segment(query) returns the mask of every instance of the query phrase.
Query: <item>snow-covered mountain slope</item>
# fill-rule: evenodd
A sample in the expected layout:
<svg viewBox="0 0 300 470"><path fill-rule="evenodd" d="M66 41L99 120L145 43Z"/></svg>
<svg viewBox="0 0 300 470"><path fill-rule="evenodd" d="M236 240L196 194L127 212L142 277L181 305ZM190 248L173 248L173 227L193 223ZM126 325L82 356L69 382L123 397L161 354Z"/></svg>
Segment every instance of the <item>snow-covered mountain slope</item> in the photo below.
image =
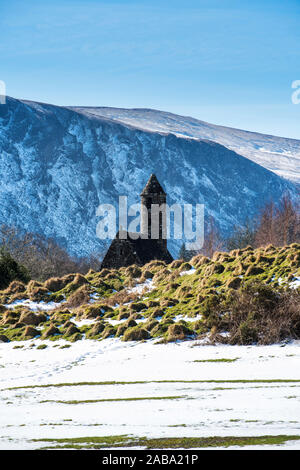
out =
<svg viewBox="0 0 300 470"><path fill-rule="evenodd" d="M182 116L166 112L149 109L125 109L101 107L78 107L74 109L80 112L106 117L142 129L157 132L172 133L181 137L188 137L198 139L207 139L217 142L265 167L266 168L284 177L296 182L300 183L300 140L273 136L210 124L206 122L189 117Z"/></svg>
<svg viewBox="0 0 300 470"><path fill-rule="evenodd" d="M119 195L128 195L128 204L139 202L139 195L152 172L156 174L168 195L168 203L205 203L205 215L212 214L224 232L228 232L232 226L255 214L264 203L272 197L276 202L285 191L295 192L294 185L263 167L217 143L180 137L137 129L106 117L99 116L62 107L7 98L7 103L0 106L0 222L20 227L54 237L73 254L84 255L103 249L105 244L96 237L96 228L99 218L95 213L100 203L117 204ZM168 244L173 256L182 242L174 240Z"/></svg>

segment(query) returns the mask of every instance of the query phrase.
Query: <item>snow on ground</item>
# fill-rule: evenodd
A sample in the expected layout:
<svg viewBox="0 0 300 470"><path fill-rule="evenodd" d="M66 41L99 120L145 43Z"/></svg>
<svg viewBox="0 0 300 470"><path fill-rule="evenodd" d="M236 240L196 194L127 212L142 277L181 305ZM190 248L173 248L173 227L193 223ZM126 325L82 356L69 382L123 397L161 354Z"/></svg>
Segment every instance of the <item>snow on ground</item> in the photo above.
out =
<svg viewBox="0 0 300 470"><path fill-rule="evenodd" d="M128 288L127 291L129 293L135 293L140 294L144 291L148 292L154 289L155 287L152 279L146 279L146 281L142 283L134 285L136 286L132 288Z"/></svg>
<svg viewBox="0 0 300 470"><path fill-rule="evenodd" d="M181 272L180 275L181 276L194 274L196 270L193 266L191 269L184 271Z"/></svg>
<svg viewBox="0 0 300 470"><path fill-rule="evenodd" d="M58 302L52 302L54 301L48 302L40 301L38 302L32 301L28 299L20 299L22 300L17 300L9 304L4 304L5 307L9 309L13 309L16 307L24 306L25 307L32 311L49 311L61 306L66 301Z"/></svg>
<svg viewBox="0 0 300 470"><path fill-rule="evenodd" d="M122 435L129 434L134 436L163 437L288 435L300 435L300 342L269 346L198 346L196 341L162 344L155 344L154 340L141 343L125 342L115 338L101 341L84 340L73 343L68 349L60 349L66 342L62 340L54 341L33 340L35 345L47 344L48 348L38 350L29 342L0 344L0 449L32 449L42 447L43 443L30 441L32 439ZM108 400L124 398L145 398L138 401L102 401L86 403L86 400ZM9 389L11 387L57 384L70 384L63 386ZM300 442L289 442L279 448L300 448ZM123 381L127 384L100 384L105 381ZM79 382L91 382L99 384L75 385ZM60 403L56 401L75 401L82 403ZM154 396L161 399L151 401ZM14 347L24 345L23 349Z"/></svg>
<svg viewBox="0 0 300 470"><path fill-rule="evenodd" d="M300 287L300 277L296 277L294 281L293 279L293 281L289 283L289 287L292 288L296 289Z"/></svg>

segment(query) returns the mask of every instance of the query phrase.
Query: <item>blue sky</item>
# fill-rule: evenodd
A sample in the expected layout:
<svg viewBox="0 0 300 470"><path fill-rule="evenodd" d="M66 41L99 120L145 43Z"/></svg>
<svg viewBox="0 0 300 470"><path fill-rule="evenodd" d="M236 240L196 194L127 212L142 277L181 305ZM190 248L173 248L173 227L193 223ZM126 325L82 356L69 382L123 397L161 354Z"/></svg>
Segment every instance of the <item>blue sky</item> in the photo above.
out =
<svg viewBox="0 0 300 470"><path fill-rule="evenodd" d="M300 79L300 0L294 0L238 0L185 0L135 0L59 0L27 1L0 0L0 80L4 80L10 96L62 105L80 105L154 108L192 116L213 123L300 139L300 105L291 104L292 82Z"/></svg>

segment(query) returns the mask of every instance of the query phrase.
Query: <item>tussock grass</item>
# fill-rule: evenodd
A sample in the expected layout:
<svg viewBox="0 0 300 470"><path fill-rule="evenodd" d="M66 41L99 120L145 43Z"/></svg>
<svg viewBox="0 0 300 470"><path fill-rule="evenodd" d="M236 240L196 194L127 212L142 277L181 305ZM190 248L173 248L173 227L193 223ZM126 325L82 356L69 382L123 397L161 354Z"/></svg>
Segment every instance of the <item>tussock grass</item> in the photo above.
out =
<svg viewBox="0 0 300 470"><path fill-rule="evenodd" d="M25 285L19 282L12 283L9 290L0 292L0 303L12 303L17 295L36 301L65 301L62 308L57 308L49 313L50 317L45 321L43 334L51 324L58 328L75 315L77 319L94 319L104 321L109 318L120 319L142 312L143 317L149 319L157 318L158 324L147 323L134 329L132 327L112 328L106 323L94 329L93 325L85 326L72 339L87 339L102 340L110 336L132 341L146 340L150 338L159 338L162 343L205 336L211 343L248 344L273 344L283 340L300 338L300 289L290 289L288 285L300 276L300 244L295 243L282 247L267 246L255 249L248 247L244 249L233 250L229 253L216 252L211 259L197 254L188 264L178 259L167 265L163 262L155 260L142 267L133 266L119 269L104 269L99 272L90 271L86 276L74 273L58 278L50 278L42 284L36 281L30 281L24 291ZM14 342L24 338L24 331L18 307L8 313L6 307L0 304L0 334ZM131 292L129 288L150 278L154 279L154 289L142 292ZM197 321L184 323L173 320L179 315L189 318L197 318ZM190 275L179 276L182 272L192 267L196 268ZM53 334L49 334L49 339L57 339L54 329ZM91 303L91 297L96 293L95 302Z"/></svg>

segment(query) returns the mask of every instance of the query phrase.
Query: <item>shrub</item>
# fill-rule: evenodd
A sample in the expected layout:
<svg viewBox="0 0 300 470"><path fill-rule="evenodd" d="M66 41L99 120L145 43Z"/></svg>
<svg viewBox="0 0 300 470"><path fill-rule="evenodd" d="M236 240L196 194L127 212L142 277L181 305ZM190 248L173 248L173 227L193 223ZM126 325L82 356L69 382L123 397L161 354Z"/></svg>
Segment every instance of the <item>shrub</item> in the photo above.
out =
<svg viewBox="0 0 300 470"><path fill-rule="evenodd" d="M9 253L2 248L0 248L0 290L7 288L11 282L17 280L25 283L29 282L30 278L29 273L26 268L22 265L16 262Z"/></svg>
<svg viewBox="0 0 300 470"><path fill-rule="evenodd" d="M254 322L250 320L246 320L246 321L241 322L234 336L231 340L231 344L237 343L240 344L246 345L255 343L258 341L259 337L258 331L256 326Z"/></svg>
<svg viewBox="0 0 300 470"><path fill-rule="evenodd" d="M249 344L255 342L259 344L270 344L282 341L284 339L300 339L300 292L296 290L290 289L285 290L257 283L252 283L237 291L232 291L227 300L227 307L230 313L223 317L223 327L230 332L229 342L233 344Z"/></svg>

